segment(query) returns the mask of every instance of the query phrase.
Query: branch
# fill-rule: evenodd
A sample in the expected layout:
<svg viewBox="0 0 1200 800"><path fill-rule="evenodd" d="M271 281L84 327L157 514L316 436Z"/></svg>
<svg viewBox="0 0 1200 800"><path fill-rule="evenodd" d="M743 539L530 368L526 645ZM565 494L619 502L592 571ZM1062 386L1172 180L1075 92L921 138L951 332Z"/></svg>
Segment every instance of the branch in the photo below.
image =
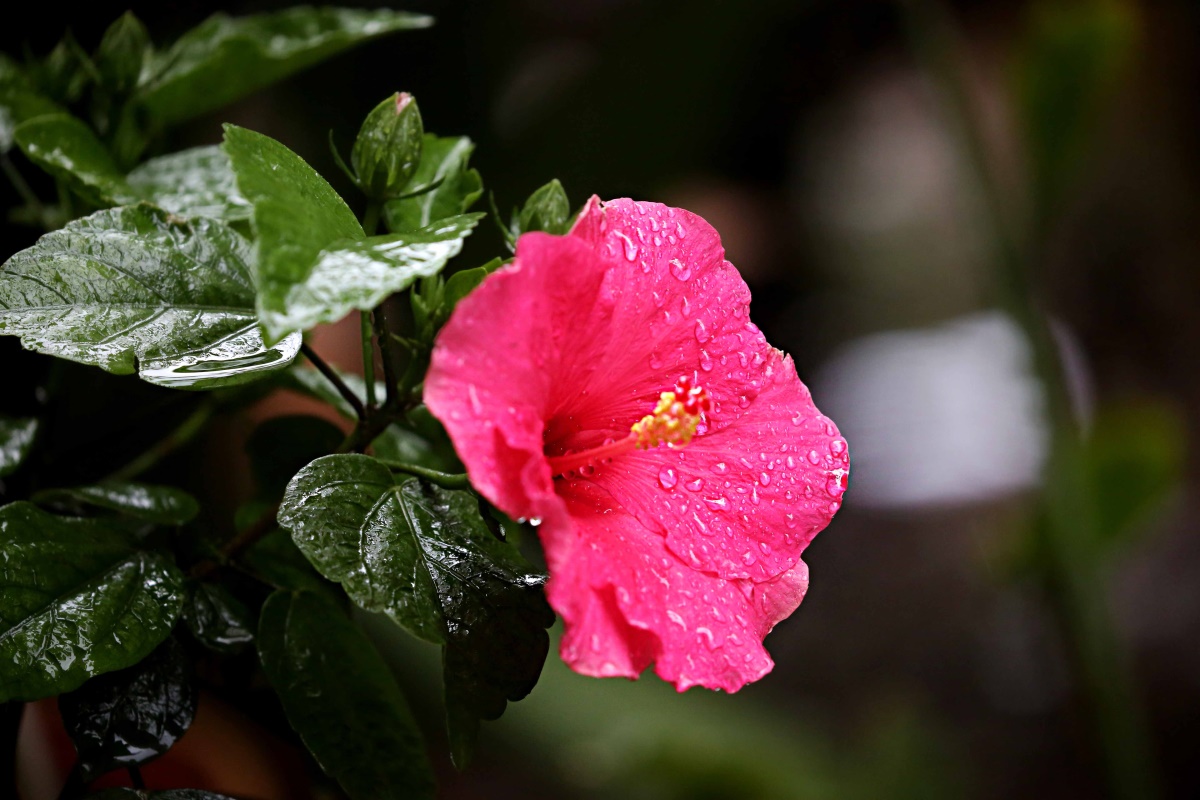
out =
<svg viewBox="0 0 1200 800"><path fill-rule="evenodd" d="M385 459L377 459L390 469L419 477L444 488L453 489L465 489L470 487L468 475L464 474L448 473Z"/></svg>
<svg viewBox="0 0 1200 800"><path fill-rule="evenodd" d="M360 422L366 418L366 409L361 399L345 383L341 378L307 343L302 343L301 351L326 379L332 383L339 393L353 408Z"/></svg>

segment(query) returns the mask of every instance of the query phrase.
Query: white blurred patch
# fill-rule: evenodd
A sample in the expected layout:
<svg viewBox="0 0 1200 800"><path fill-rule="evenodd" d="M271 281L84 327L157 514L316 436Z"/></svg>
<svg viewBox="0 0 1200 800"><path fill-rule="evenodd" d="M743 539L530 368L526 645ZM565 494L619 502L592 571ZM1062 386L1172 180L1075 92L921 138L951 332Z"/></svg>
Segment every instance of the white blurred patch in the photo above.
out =
<svg viewBox="0 0 1200 800"><path fill-rule="evenodd" d="M822 411L834 419L849 443L852 460L850 494L853 504L877 507L908 507L987 500L1036 485L1049 443L1043 416L1043 392L1032 374L1029 346L1016 325L1007 316L995 312L970 315L932 328L867 335L840 348L817 374L813 389Z"/></svg>

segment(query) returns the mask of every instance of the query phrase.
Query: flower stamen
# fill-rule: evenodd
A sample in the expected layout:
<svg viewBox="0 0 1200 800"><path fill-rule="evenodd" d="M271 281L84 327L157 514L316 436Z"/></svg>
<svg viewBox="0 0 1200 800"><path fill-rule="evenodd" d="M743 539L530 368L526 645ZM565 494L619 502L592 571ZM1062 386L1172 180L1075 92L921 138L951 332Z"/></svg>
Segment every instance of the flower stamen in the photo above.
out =
<svg viewBox="0 0 1200 800"><path fill-rule="evenodd" d="M608 442L596 448L547 458L553 473L557 476L577 471L636 449L653 449L664 444L673 448L680 448L689 444L696 434L705 414L711 411L711 400L706 390L687 376L682 376L671 391L661 393L655 409L632 426L630 434L620 440Z"/></svg>

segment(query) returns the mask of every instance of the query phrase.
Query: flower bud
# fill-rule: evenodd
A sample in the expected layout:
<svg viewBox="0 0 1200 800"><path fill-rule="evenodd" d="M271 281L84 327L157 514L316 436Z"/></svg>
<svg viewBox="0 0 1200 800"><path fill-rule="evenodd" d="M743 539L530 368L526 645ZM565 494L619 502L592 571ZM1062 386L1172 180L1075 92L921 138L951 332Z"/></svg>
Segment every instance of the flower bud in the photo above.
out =
<svg viewBox="0 0 1200 800"><path fill-rule="evenodd" d="M397 93L384 101L369 113L362 125L351 154L352 165L362 190L371 198L381 200L401 193L416 171L420 160L424 130L416 100L409 93Z"/></svg>
<svg viewBox="0 0 1200 800"><path fill-rule="evenodd" d="M130 12L126 12L107 29L94 56L94 61L104 86L110 91L122 95L132 91L136 86L145 62L152 50L149 34L140 20Z"/></svg>

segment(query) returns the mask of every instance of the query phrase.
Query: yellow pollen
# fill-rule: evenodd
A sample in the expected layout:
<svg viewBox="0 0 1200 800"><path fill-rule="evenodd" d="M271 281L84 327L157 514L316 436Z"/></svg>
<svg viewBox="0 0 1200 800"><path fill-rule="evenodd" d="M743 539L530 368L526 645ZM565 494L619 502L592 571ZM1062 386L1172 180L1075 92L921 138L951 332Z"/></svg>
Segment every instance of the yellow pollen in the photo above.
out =
<svg viewBox="0 0 1200 800"><path fill-rule="evenodd" d="M674 391L662 392L660 398L652 414L648 414L632 426L631 430L636 439L638 449L653 449L664 443L678 448L689 444L697 430L701 417L700 413L690 412Z"/></svg>

